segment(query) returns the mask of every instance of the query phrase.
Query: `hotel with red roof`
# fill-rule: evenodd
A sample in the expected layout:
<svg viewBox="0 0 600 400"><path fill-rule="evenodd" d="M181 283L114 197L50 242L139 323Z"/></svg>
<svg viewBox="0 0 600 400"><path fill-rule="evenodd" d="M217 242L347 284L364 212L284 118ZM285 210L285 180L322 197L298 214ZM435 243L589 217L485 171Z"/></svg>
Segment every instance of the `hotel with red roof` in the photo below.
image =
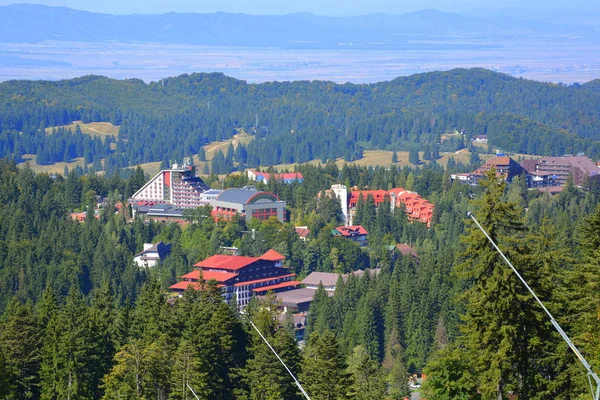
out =
<svg viewBox="0 0 600 400"><path fill-rule="evenodd" d="M285 257L274 250L270 250L259 257L235 256L218 254L196 263L192 272L181 276L182 280L169 288L174 292L180 294L189 287L196 289L202 289L203 283L214 279L222 291L222 296L227 303L231 304L235 301L238 307L242 308L246 306L253 295L265 295L268 291L279 292L296 288L301 283L293 279L297 276L291 273L281 264Z"/></svg>
<svg viewBox="0 0 600 400"><path fill-rule="evenodd" d="M348 193L348 188L344 185L333 185L331 191L340 201L345 220L346 226L353 225L353 221L357 204L361 195L364 201L370 196L372 196L377 207L387 199L390 201L390 206L392 210L397 207L404 206L407 217L413 221L418 221L424 223L429 227L433 216L434 205L422 197L417 193L400 188L396 188L388 190L353 190Z"/></svg>

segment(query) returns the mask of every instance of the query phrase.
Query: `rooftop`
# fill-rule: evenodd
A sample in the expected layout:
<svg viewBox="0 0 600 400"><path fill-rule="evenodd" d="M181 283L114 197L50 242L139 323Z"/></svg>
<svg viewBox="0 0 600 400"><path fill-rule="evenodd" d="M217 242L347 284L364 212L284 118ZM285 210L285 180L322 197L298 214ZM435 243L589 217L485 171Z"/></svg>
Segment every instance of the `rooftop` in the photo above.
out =
<svg viewBox="0 0 600 400"><path fill-rule="evenodd" d="M227 189L217 196L216 200L226 202L238 204L247 204L259 202L259 203L280 201L278 197L272 193L268 192L258 192L252 185L241 189L237 188L233 188Z"/></svg>
<svg viewBox="0 0 600 400"><path fill-rule="evenodd" d="M321 283L325 286L335 286L338 280L341 275L336 273L318 272L313 272L302 280L302 284L313 285L318 285Z"/></svg>

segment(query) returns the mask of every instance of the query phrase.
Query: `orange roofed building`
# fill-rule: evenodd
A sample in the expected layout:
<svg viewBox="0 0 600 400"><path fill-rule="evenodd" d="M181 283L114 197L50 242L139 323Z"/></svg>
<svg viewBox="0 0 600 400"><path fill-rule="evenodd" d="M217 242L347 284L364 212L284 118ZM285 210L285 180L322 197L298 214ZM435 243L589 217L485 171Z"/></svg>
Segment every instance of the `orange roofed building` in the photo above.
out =
<svg viewBox="0 0 600 400"><path fill-rule="evenodd" d="M434 205L422 197L417 193L400 188L396 188L389 190L353 190L348 194L345 186L341 185L333 185L332 190L342 203L342 208L346 221L346 225L352 225L355 214L358 201L361 195L365 201L369 196L373 197L376 208L388 198L392 211L397 207L404 206L407 217L412 221L418 221L424 223L429 227L433 216ZM344 198L348 199L346 205L344 204Z"/></svg>
<svg viewBox="0 0 600 400"><path fill-rule="evenodd" d="M231 304L235 301L240 308L247 306L252 296L265 294L269 291L280 292L296 288L301 283L293 279L297 276L291 273L281 264L285 257L274 250L270 250L259 257L235 256L218 254L196 263L192 272L181 276L183 280L169 287L174 292L180 294L189 287L201 289L204 281L215 280L222 291L222 296L225 302Z"/></svg>

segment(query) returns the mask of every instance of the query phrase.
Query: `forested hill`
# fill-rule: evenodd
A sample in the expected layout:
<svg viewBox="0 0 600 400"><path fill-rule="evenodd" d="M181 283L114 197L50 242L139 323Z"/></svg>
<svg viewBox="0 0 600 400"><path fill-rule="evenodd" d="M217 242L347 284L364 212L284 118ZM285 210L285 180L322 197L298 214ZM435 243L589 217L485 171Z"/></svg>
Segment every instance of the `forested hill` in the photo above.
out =
<svg viewBox="0 0 600 400"><path fill-rule="evenodd" d="M108 121L121 126L116 152L108 156L108 165L121 166L166 159L177 159L197 152L201 144L230 137L241 127L250 132L256 131L258 139L248 145L248 166L303 162L310 160L343 157L350 161L361 156L363 148L410 149L437 146L441 134L454 129L464 130L469 134L487 134L491 145L506 151L550 155L584 152L592 157L600 157L600 93L595 84L566 86L520 79L482 69L458 69L450 71L420 74L375 84L338 84L320 81L274 82L251 84L216 73L184 75L149 83L133 79L120 81L97 76L90 76L57 82L39 81L9 81L0 84L0 156L36 153L50 140L40 128L62 125L74 120L93 121Z"/></svg>

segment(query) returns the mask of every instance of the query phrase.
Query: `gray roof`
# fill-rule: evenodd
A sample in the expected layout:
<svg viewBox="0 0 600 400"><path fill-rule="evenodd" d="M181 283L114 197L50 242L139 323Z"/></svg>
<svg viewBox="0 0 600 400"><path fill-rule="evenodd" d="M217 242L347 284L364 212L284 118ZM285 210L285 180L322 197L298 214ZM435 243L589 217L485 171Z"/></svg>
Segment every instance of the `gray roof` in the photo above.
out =
<svg viewBox="0 0 600 400"><path fill-rule="evenodd" d="M238 204L248 204L248 200L255 195L263 193L268 194L270 193L266 192L261 192L257 191L254 187L239 189L241 188L231 188L224 191L218 196L216 200L226 202Z"/></svg>
<svg viewBox="0 0 600 400"><path fill-rule="evenodd" d="M313 272L307 276L301 283L311 285L319 285L321 282L325 286L335 286L340 275L335 273L317 272Z"/></svg>
<svg viewBox="0 0 600 400"><path fill-rule="evenodd" d="M143 250L135 255L136 256L142 255L143 258L147 253L158 253L158 255L159 259L164 257L171 253L172 244L165 244L165 243L161 241L159 242L144 250ZM154 257L145 257L148 259L154 259Z"/></svg>
<svg viewBox="0 0 600 400"><path fill-rule="evenodd" d="M281 301L283 306L293 306L304 303L311 302L317 292L313 289L301 288L277 293L276 294L277 299ZM330 291L329 296L331 296L334 294Z"/></svg>

